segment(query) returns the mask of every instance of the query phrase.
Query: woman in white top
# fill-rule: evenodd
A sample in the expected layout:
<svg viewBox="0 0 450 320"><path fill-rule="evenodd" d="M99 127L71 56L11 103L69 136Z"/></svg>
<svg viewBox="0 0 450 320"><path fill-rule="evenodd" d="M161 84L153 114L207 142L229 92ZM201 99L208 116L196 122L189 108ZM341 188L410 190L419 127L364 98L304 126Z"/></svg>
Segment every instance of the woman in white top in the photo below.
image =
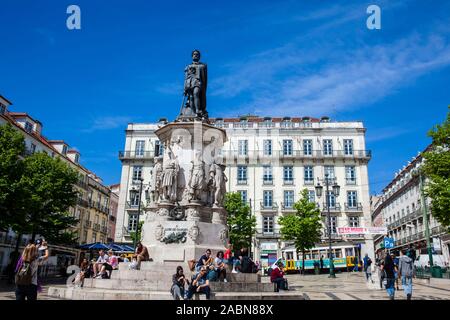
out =
<svg viewBox="0 0 450 320"><path fill-rule="evenodd" d="M223 251L219 251L214 261L214 267L215 271L217 274L218 278L224 282L227 282L226 277L226 266L224 262L224 255Z"/></svg>

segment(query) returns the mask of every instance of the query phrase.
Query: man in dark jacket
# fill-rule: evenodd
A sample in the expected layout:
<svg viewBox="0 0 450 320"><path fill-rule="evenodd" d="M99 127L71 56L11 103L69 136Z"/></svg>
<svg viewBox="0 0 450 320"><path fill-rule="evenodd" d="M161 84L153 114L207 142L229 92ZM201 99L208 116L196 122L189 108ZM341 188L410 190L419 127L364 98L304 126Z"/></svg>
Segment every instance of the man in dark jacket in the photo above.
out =
<svg viewBox="0 0 450 320"><path fill-rule="evenodd" d="M412 279L414 275L414 271L413 260L404 253L406 252L402 250L400 253L399 263L398 268L398 273L401 278L403 289L406 296L407 300L411 300L412 292Z"/></svg>
<svg viewBox="0 0 450 320"><path fill-rule="evenodd" d="M395 267L394 262L391 256L387 251L386 254L384 261L381 266L381 270L384 274L384 279L386 280L386 284L385 287L388 294L390 300L394 300L395 292Z"/></svg>

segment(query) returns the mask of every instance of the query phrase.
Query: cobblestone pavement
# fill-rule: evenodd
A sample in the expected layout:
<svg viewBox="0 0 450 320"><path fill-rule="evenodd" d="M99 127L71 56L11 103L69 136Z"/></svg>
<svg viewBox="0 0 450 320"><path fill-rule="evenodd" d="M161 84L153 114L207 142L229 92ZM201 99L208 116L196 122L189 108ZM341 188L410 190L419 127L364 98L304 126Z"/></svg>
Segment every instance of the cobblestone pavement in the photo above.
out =
<svg viewBox="0 0 450 320"><path fill-rule="evenodd" d="M316 275L286 275L291 289L302 292L305 299L316 300L389 300L385 289L381 289L378 276L374 273L373 278L374 283L366 282L364 272L344 272L337 274L335 279L328 278L328 274ZM412 300L450 300L450 285L432 285L424 284L415 279L413 286L413 291ZM399 289L395 293L395 299L401 300L405 300L406 298L399 278ZM263 281L269 281L266 277Z"/></svg>
<svg viewBox="0 0 450 320"><path fill-rule="evenodd" d="M360 272L350 273L343 272L337 274L335 279L329 279L328 274L316 275L287 275L289 285L291 290L299 291L305 299L310 300L388 300L387 294L384 289L380 289L379 280L376 274L373 275L374 283L366 282L364 273ZM413 300L450 300L450 285L430 285L421 283L415 279L413 287ZM8 286L2 281L0 284L0 300L15 300L14 286ZM38 300L59 300L52 297L47 296L48 286L64 286L64 280L58 279L43 286L43 290L38 296ZM399 281L399 291L396 290L395 298L399 300L405 300L405 296L401 286L401 281ZM270 281L268 277L263 277L261 281L266 282Z"/></svg>

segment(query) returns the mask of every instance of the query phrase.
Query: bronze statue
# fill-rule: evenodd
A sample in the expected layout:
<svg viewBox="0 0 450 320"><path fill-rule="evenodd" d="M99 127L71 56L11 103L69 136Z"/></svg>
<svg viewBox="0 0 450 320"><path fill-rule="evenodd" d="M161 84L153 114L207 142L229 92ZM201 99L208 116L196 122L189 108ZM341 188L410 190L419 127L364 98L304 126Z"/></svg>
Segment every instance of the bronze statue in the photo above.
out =
<svg viewBox="0 0 450 320"><path fill-rule="evenodd" d="M192 53L192 63L185 68L184 96L188 98L181 115L188 116L191 112L203 120L208 118L208 114L206 110L206 101L207 79L207 65L201 62L200 61L200 51L194 50ZM186 110L189 108L189 112Z"/></svg>

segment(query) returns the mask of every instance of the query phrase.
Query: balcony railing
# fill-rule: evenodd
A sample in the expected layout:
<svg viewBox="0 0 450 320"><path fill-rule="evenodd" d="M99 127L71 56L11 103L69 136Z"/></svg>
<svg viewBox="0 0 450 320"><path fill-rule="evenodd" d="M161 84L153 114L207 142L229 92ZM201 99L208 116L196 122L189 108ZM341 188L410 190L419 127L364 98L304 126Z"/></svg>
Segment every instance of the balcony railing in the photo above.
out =
<svg viewBox="0 0 450 320"><path fill-rule="evenodd" d="M284 150L272 150L271 154L264 153L264 150L249 150L244 154L238 152L238 150L222 150L222 155L225 161L234 161L239 158L252 159L256 159L260 160L277 158L282 159L300 159L323 158L332 158L355 159L371 159L371 150L354 150L348 154L343 150L333 150L327 154L322 150L314 150L305 152L303 149L299 150L294 149L287 152L282 151ZM137 157L133 157L134 160Z"/></svg>
<svg viewBox="0 0 450 320"><path fill-rule="evenodd" d="M294 207L293 206L293 202L289 203L285 204L287 203L281 202L281 207L282 211L295 211Z"/></svg>
<svg viewBox="0 0 450 320"><path fill-rule="evenodd" d="M155 151L119 151L119 158L120 160L139 159L153 159L155 156Z"/></svg>
<svg viewBox="0 0 450 320"><path fill-rule="evenodd" d="M89 205L88 201L81 198L78 198L77 200L77 204L83 207L87 208Z"/></svg>
<svg viewBox="0 0 450 320"><path fill-rule="evenodd" d="M93 228L95 231L99 231L100 229L100 224L96 223L93 224Z"/></svg>
<svg viewBox="0 0 450 320"><path fill-rule="evenodd" d="M272 239L276 239L281 237L281 235L278 231L264 232L264 230L262 229L257 229L256 236L258 238Z"/></svg>
<svg viewBox="0 0 450 320"><path fill-rule="evenodd" d="M263 185L273 185L274 183L273 179L263 179Z"/></svg>
<svg viewBox="0 0 450 320"><path fill-rule="evenodd" d="M278 204L276 202L268 203L260 202L261 210L268 211L277 211L278 209Z"/></svg>
<svg viewBox="0 0 450 320"><path fill-rule="evenodd" d="M283 182L284 185L293 185L294 183L294 179L284 179Z"/></svg>
<svg viewBox="0 0 450 320"><path fill-rule="evenodd" d="M242 180L237 180L237 184L240 185L247 185L247 179L240 179Z"/></svg>
<svg viewBox="0 0 450 320"><path fill-rule="evenodd" d="M335 203L334 206L330 206L330 212L340 212L341 210L341 208L340 203ZM323 212L327 212L327 205L328 204L324 203L322 205L322 210Z"/></svg>
<svg viewBox="0 0 450 320"><path fill-rule="evenodd" d="M101 232L103 233L107 233L107 227L105 226L101 226Z"/></svg>
<svg viewBox="0 0 450 320"><path fill-rule="evenodd" d="M138 208L139 204L135 202L133 202L127 201L125 207L125 209L130 210L138 210ZM143 202L142 201L141 204L141 210L144 206Z"/></svg>
<svg viewBox="0 0 450 320"><path fill-rule="evenodd" d="M84 226L86 228L90 228L92 224L92 222L90 221L85 221Z"/></svg>
<svg viewBox="0 0 450 320"><path fill-rule="evenodd" d="M346 184L349 185L356 185L356 179L346 179Z"/></svg>
<svg viewBox="0 0 450 320"><path fill-rule="evenodd" d="M350 204L346 202L345 205L345 210L348 211L352 211L352 212L356 211L361 212L363 211L362 204L360 203L355 204L357 205L353 204L349 205Z"/></svg>

